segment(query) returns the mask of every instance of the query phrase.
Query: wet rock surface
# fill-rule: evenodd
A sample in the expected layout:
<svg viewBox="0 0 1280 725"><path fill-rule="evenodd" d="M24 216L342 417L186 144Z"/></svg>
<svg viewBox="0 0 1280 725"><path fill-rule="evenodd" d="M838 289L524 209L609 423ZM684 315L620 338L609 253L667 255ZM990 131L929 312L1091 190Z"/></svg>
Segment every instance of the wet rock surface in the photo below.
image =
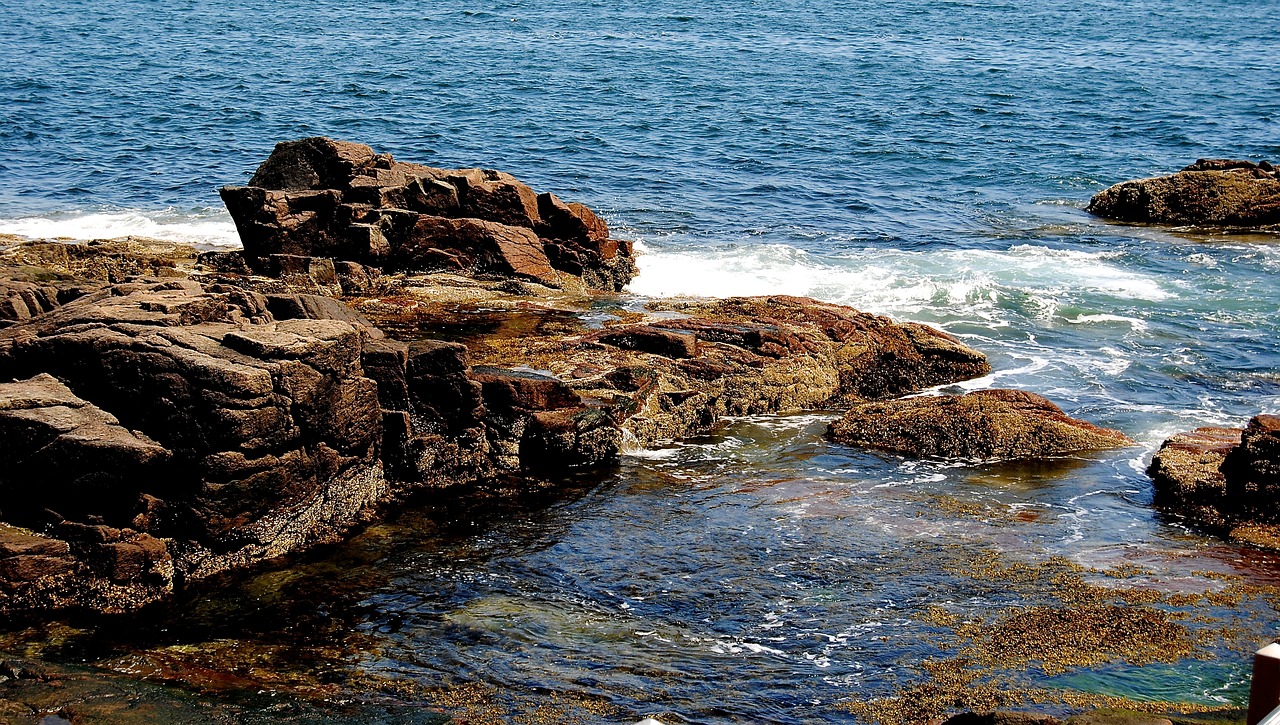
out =
<svg viewBox="0 0 1280 725"><path fill-rule="evenodd" d="M551 193L539 194L510 175L495 170L469 169L446 170L398 161L361 144L318 137L280 143L244 187L225 187L220 191L244 243L244 261L258 272L279 264L272 256L314 257L359 263L388 270L455 271L473 275L520 278L556 287L574 276L591 288L618 291L636 274L630 242L611 239L607 224L584 205L564 202Z"/></svg>
<svg viewBox="0 0 1280 725"><path fill-rule="evenodd" d="M1280 416L1258 415L1251 419L1245 428L1202 428L1170 437L1154 456L1148 471L1154 482L1157 505L1196 524L1229 532L1231 537L1271 548L1280 548L1280 517L1277 513L1280 500Z"/></svg>
<svg viewBox="0 0 1280 725"><path fill-rule="evenodd" d="M900 394L987 373L985 357L937 330L802 298L776 297L670 303L639 312L615 307L604 327L584 323L582 314L600 303L591 290L443 273L394 273L313 256L267 255L258 271L225 253L208 256L132 241L130 246L80 245L64 256L36 243L7 249L7 258L45 263L8 268L54 281L36 310L0 331L0 387L0 426L5 426L0 514L6 524L0 609L82 607L105 612L131 609L218 573L336 540L414 492L612 463L626 444L648 444L707 432L725 415L802 410ZM121 276L132 249L167 276ZM110 263L90 264L96 249ZM50 485L30 486L37 475Z"/></svg>
<svg viewBox="0 0 1280 725"><path fill-rule="evenodd" d="M708 432L724 416L790 412L847 404L854 400L903 394L941 383L979 377L990 370L984 356L939 331L805 298L773 296L656 305L659 313L680 315L618 323L576 334L538 334L486 341L475 346L477 358L486 362L516 359L556 376L585 402L580 413L570 416L579 435L603 415L625 431L627 438L642 446ZM541 425L568 425L565 415L542 417Z"/></svg>
<svg viewBox="0 0 1280 725"><path fill-rule="evenodd" d="M1280 224L1280 182L1276 168L1269 163L1222 159L1202 159L1172 175L1121 182L1100 192L1091 199L1088 211L1099 216L1124 222L1185 225L1268 227Z"/></svg>
<svg viewBox="0 0 1280 725"><path fill-rule="evenodd" d="M1024 391L995 389L959 395L928 396L854 405L828 429L828 436L840 443L914 456L979 460L1036 458L1132 445L1133 441L1121 433L1066 416L1060 408L1044 397Z"/></svg>

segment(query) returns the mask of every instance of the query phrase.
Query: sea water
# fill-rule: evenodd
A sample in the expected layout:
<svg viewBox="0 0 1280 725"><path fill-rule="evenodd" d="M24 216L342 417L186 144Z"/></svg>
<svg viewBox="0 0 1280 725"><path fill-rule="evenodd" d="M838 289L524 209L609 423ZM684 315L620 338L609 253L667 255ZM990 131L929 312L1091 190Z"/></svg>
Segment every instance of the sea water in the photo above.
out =
<svg viewBox="0 0 1280 725"><path fill-rule="evenodd" d="M441 535L398 533L359 566L363 583L332 601L316 593L287 611L331 612L364 643L349 667L422 683L477 682L498 688L513 703L538 692L587 693L633 713L670 712L696 722L852 720L832 705L888 695L920 677L920 661L941 655L922 616L934 604L965 613L1034 602L1030 594L999 596L940 563L953 550L994 551L1032 564L1058 557L1097 569L1140 563L1165 590L1209 572L1269 583L1279 570L1269 555L1203 537L1153 513L1145 464L1165 436L1201 425L1239 425L1258 412L1280 412L1280 246L1275 235L1107 224L1082 211L1094 192L1125 179L1172 172L1200 157L1280 157L1274 32L1280 13L1269 0L1210 5L1183 0L1075 1L862 0L650 2L195 2L0 1L0 233L81 239L136 235L231 249L239 244L215 188L244 182L277 141L319 134L363 142L410 162L496 168L600 211L617 236L637 240L640 273L627 290L637 296L801 294L943 328L990 356L994 373L948 390L1015 386L1047 395L1071 414L1130 434L1138 447L1039 467L960 466L875 456L822 442L826 416L741 420L706 440L635 454L572 496ZM1248 650L1274 632L1276 611L1255 601L1235 610L1249 636L1170 666L1109 663L1066 675L1033 674L1034 685L1206 704L1243 700ZM248 604L237 637L264 637Z"/></svg>

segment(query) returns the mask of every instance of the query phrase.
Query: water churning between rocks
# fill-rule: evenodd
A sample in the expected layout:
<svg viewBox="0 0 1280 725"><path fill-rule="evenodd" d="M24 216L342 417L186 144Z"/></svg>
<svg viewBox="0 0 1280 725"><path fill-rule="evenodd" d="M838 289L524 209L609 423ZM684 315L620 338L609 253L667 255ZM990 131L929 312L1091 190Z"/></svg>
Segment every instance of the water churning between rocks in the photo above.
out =
<svg viewBox="0 0 1280 725"><path fill-rule="evenodd" d="M975 707L1006 691L1049 709L1120 699L1211 707L1245 701L1248 653L1276 634L1276 555L1200 535L1153 511L1146 462L1167 435L1203 425L1239 425L1258 412L1280 412L1280 236L1109 224L1083 212L1091 194L1119 180L1172 172L1200 157L1279 158L1273 3L1091 2L921 0L782 2L371 2L22 2L0 2L0 234L81 239L137 235L229 249L239 241L214 189L244 182L277 141L320 134L359 141L423 164L496 168L601 212L617 236L638 241L640 274L627 289L634 298L782 293L808 296L940 327L990 356L992 375L948 388L1019 387L1049 396L1071 415L1127 433L1138 447L1025 465L913 461L844 448L821 439L831 413L737 420L711 437L628 454L619 465L509 501L450 506L428 502L339 546L202 591L126 625L15 624L0 645L122 681L122 697L171 704L173 713L268 718L270 704L218 693L259 691L329 697L269 717L368 723L394 708L400 718L434 718L437 711L489 722L539 714L550 721L628 721L652 713L669 722L906 722L962 691ZM197 694L143 686L142 680L186 681ZM1079 632L1064 633L1053 612L1079 611ZM239 661L243 681L199 678Z"/></svg>

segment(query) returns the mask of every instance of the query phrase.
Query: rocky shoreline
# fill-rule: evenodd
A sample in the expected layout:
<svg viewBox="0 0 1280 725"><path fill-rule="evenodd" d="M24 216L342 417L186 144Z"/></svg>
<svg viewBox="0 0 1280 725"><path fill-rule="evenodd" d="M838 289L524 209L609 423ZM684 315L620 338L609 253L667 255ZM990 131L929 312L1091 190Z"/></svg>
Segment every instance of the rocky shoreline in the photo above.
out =
<svg viewBox="0 0 1280 725"><path fill-rule="evenodd" d="M336 540L415 492L612 462L625 443L642 446L708 432L723 416L805 410L889 398L988 373L985 357L942 332L808 299L776 297L666 304L652 310L613 309L588 323L580 312L602 304L635 273L630 244L611 239L604 223L584 207L534 192L506 174L472 170L446 171L398 162L358 144L311 139L279 145L247 186L222 190L245 240L244 253L202 253L138 241L82 245L23 243L7 249L6 326L0 333L0 379L0 424L10 442L3 451L0 611L82 608L109 613L134 609L207 577ZM530 326L516 332L472 335L466 343L432 338L502 310Z"/></svg>
<svg viewBox="0 0 1280 725"><path fill-rule="evenodd" d="M1268 162L1227 159L1200 159L1172 175L1127 181L1114 185L1093 196L1087 210L1100 217L1130 223L1268 228L1280 225L1280 178L1275 167Z"/></svg>
<svg viewBox="0 0 1280 725"><path fill-rule="evenodd" d="M0 525L0 613L131 612L215 577L341 540L413 497L445 496L469 486L496 482L515 490L579 469L611 465L627 446L647 447L708 433L725 417L822 409L846 411L828 432L840 444L910 456L981 461L1045 458L1134 444L1125 434L1070 418L1048 399L1024 391L986 390L964 395L914 395L992 372L985 355L942 331L806 298L781 296L639 303L618 294L635 274L634 249L587 207L535 191L504 172L474 169L446 170L401 162L359 144L315 138L279 144L246 186L221 189L244 242L243 252L212 252L138 239L80 244L10 240L0 254ZM1151 463L1157 505L1251 543L1273 546L1271 505L1280 486L1279 418L1259 415L1246 430L1204 429L1170 439ZM1182 172L1249 184L1275 181L1271 169L1203 162ZM1089 210L1111 216L1110 198L1139 193L1106 191ZM1213 220L1269 219L1233 213Z"/></svg>

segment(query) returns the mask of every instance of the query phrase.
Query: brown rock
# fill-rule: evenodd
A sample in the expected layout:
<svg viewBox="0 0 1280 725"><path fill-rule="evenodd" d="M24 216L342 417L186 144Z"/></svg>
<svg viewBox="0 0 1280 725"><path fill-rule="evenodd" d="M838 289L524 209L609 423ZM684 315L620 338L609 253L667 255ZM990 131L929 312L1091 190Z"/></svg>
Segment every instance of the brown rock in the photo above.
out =
<svg viewBox="0 0 1280 725"><path fill-rule="evenodd" d="M1064 725L1172 725L1172 721L1167 718L1144 713L1100 710L1098 711L1078 714L1067 718Z"/></svg>
<svg viewBox="0 0 1280 725"><path fill-rule="evenodd" d="M669 330L653 325L633 325L619 328L611 328L603 334L598 335L595 339L602 343L627 350L639 351L676 359L697 357L697 337L694 333Z"/></svg>
<svg viewBox="0 0 1280 725"><path fill-rule="evenodd" d="M1060 725L1061 721L1051 716L1034 713L1003 711L984 713L964 712L940 721L940 725Z"/></svg>
<svg viewBox="0 0 1280 725"><path fill-rule="evenodd" d="M120 503L131 503L134 497L126 494L139 484L157 486L167 477L171 452L148 437L128 431L113 416L75 396L65 385L46 373L27 380L0 385L0 487L6 513L13 514L53 503L65 513L108 510ZM31 481L41 481L40 486L32 486Z"/></svg>
<svg viewBox="0 0 1280 725"><path fill-rule="evenodd" d="M70 556L91 573L0 598L0 608L78 604L108 610L136 607L168 592L176 575L189 581L332 539L359 521L387 495L379 460L382 415L375 381L364 376L360 358L366 334L360 325L333 319L270 320L263 300L242 291L215 293L190 280L124 283L80 298L0 334L0 376L12 378L44 372L21 382L0 385L0 483L6 520L41 522L54 515L58 536L72 542ZM30 559L15 574L51 563ZM257 324L246 318L247 311L257 311ZM181 541L175 551L161 539Z"/></svg>
<svg viewBox="0 0 1280 725"><path fill-rule="evenodd" d="M435 341L418 341L409 347L406 374L407 387L413 412L425 426L427 432L443 432L455 434L477 426L486 414L481 394L481 386L468 377L469 368L466 347L460 344Z"/></svg>
<svg viewBox="0 0 1280 725"><path fill-rule="evenodd" d="M578 395L554 377L533 372L502 369L482 366L474 368L470 375L471 379L480 384L486 408L492 412L505 414L517 411L541 411L580 406L582 402Z"/></svg>
<svg viewBox="0 0 1280 725"><path fill-rule="evenodd" d="M1280 181L1270 164L1255 164L1246 161L1202 159L1173 175L1123 182L1100 192L1091 199L1088 211L1099 216L1126 222L1169 224L1188 224L1255 227L1280 224Z"/></svg>
<svg viewBox="0 0 1280 725"><path fill-rule="evenodd" d="M1102 428L1068 417L1053 403L1042 397L1028 392L1011 390L983 390L961 396L931 396L856 405L828 429L828 435L836 442L916 456L985 460L1044 457L1080 451L1114 448L1132 445L1133 441L1120 432Z"/></svg>
<svg viewBox="0 0 1280 725"><path fill-rule="evenodd" d="M1201 428L1189 433L1181 433L1168 439L1154 457L1148 471L1153 480L1156 505L1185 517L1188 521L1229 533L1233 538L1267 548L1280 548L1280 514L1275 513L1280 509L1280 416L1260 415L1250 420L1246 428Z"/></svg>
<svg viewBox="0 0 1280 725"><path fill-rule="evenodd" d="M399 162L366 146L320 138L280 143L245 187L225 187L220 191L244 243L246 260L258 271L295 277L299 282L317 279L313 270L291 272L268 260L275 255L333 259L399 270L454 270L469 274L521 277L549 285L558 285L557 271L581 277L588 286L619 291L635 273L630 246L609 239L607 225L582 205L566 204L546 193L542 197L507 173L478 169L446 170Z"/></svg>
<svg viewBox="0 0 1280 725"><path fill-rule="evenodd" d="M1182 513L1201 523L1215 525L1225 524L1224 506L1226 494L1226 479L1220 469L1228 453L1239 445L1243 429L1233 428L1202 427L1191 432L1178 434L1166 440L1153 458L1147 472L1155 484L1155 504L1160 507Z"/></svg>
<svg viewBox="0 0 1280 725"><path fill-rule="evenodd" d="M1225 455L1220 471L1226 480L1226 493L1225 504L1238 517L1250 521L1280 522L1277 505L1280 501L1280 415L1258 415L1251 419L1241 435L1240 444Z"/></svg>
<svg viewBox="0 0 1280 725"><path fill-rule="evenodd" d="M547 371L577 393L587 406L601 409L641 445L708 432L723 416L808 410L864 399L864 394L898 394L922 387L979 376L989 371L985 357L951 338L922 326L900 325L888 319L812 300L780 296L656 304L658 311L680 314L583 334L535 334L494 341L488 349L481 348L482 363L498 366L521 364Z"/></svg>
<svg viewBox="0 0 1280 725"><path fill-rule="evenodd" d="M392 234L394 251L389 259L394 267L404 269L453 269L481 274L521 277L551 286L557 285L556 271L547 259L542 243L531 230L475 219L450 219L419 214L413 226Z"/></svg>

